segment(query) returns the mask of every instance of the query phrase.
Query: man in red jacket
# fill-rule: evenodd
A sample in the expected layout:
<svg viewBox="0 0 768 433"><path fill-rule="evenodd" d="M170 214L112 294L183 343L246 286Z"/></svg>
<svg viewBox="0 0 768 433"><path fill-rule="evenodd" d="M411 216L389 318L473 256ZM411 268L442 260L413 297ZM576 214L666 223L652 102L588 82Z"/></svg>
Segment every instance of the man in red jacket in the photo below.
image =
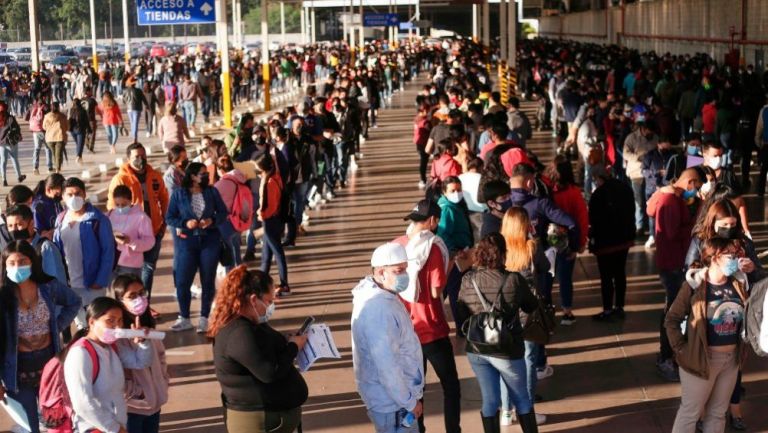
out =
<svg viewBox="0 0 768 433"><path fill-rule="evenodd" d="M666 292L666 303L660 329L660 353L657 363L658 372L665 379L671 381L679 381L677 367L674 361L674 354L667 337L663 324L664 315L675 299L684 280L684 265L685 257L691 242L691 234L699 203L697 193L702 184L699 173L694 167L685 170L674 184L663 187L654 193L647 203L648 216L655 218L656 262L661 282Z"/></svg>

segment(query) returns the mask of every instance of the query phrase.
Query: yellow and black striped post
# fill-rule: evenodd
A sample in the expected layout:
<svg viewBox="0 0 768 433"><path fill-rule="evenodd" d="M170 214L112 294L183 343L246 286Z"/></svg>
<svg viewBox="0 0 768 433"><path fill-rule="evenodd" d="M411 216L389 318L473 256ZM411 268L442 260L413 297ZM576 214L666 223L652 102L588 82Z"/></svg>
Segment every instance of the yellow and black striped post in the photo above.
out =
<svg viewBox="0 0 768 433"><path fill-rule="evenodd" d="M508 69L508 97L512 97L516 96L517 81L517 77L516 70L513 66Z"/></svg>
<svg viewBox="0 0 768 433"><path fill-rule="evenodd" d="M502 60L498 66L498 80L499 78L498 86L500 91L502 104L505 104L508 98L508 68L506 62Z"/></svg>

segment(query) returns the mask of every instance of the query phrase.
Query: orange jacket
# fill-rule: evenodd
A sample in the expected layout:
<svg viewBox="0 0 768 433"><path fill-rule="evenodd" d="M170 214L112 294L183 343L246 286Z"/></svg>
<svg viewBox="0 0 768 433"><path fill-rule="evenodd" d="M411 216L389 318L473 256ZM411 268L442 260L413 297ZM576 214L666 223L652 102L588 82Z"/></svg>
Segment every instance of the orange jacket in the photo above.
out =
<svg viewBox="0 0 768 433"><path fill-rule="evenodd" d="M149 196L147 200L150 206L149 215L152 222L153 231L156 235L161 232L165 224L165 215L167 211L169 203L169 195L162 178L162 175L147 164L146 169L146 181L148 194ZM110 210L115 207L113 193L115 188L119 185L126 185L131 189L132 195L132 204L139 207L144 210L144 201L143 189L133 169L128 162L121 166L119 171L113 178L110 184L108 196L107 209Z"/></svg>

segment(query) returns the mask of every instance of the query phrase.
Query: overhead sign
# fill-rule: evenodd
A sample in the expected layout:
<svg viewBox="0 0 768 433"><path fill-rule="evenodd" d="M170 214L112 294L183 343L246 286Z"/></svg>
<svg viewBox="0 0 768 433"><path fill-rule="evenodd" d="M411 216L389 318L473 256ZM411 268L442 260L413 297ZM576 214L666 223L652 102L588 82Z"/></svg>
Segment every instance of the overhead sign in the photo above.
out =
<svg viewBox="0 0 768 433"><path fill-rule="evenodd" d="M216 19L215 9L214 11L215 0L137 0L137 7L138 25L146 26L155 25L170 25L193 24L215 23Z"/></svg>
<svg viewBox="0 0 768 433"><path fill-rule="evenodd" d="M363 15L364 27L373 27L394 26L398 26L400 21L398 15L393 13L371 13Z"/></svg>

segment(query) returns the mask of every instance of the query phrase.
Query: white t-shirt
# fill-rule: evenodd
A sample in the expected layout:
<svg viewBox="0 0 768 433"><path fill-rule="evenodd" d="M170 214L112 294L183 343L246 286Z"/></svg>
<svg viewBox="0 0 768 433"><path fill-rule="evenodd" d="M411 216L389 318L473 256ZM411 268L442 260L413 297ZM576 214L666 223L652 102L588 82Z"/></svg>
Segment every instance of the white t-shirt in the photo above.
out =
<svg viewBox="0 0 768 433"><path fill-rule="evenodd" d="M78 221L72 221L65 217L60 232L64 256L66 263L70 280L70 286L74 288L84 288L83 253L80 232L80 227L81 223Z"/></svg>
<svg viewBox="0 0 768 433"><path fill-rule="evenodd" d="M484 212L487 210L487 206L479 202L478 199L479 186L482 174L478 173L467 172L460 175L458 175L462 185L463 197L467 204L469 212Z"/></svg>

